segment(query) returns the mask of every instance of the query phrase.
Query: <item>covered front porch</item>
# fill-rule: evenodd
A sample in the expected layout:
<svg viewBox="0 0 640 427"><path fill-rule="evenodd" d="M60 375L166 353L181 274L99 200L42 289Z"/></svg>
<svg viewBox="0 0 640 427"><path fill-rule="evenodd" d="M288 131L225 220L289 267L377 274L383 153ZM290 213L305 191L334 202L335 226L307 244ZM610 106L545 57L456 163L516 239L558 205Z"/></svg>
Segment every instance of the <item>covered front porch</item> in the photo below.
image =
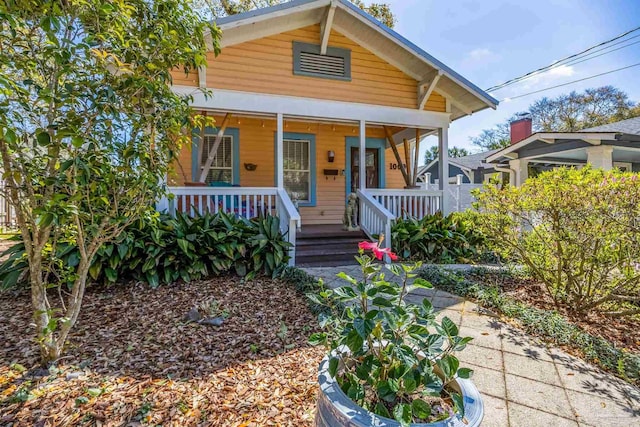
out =
<svg viewBox="0 0 640 427"><path fill-rule="evenodd" d="M158 209L173 214L180 212L191 214L224 211L247 217L269 214L280 217L282 231L291 243L296 244L296 235L306 226L328 225L337 226L342 224L349 194L354 193L358 196L358 225L371 239L375 235L391 236L391 223L399 216L421 217L442 210L446 182L442 182L437 190L427 190L417 187L417 166L420 141L430 135L438 136L441 168L448 168L447 150L449 114L410 110L399 116L397 108L370 107L365 111L359 111L364 105L348 104L349 109L319 108L324 101L310 100L314 108L295 108L305 115L248 110L201 109L203 113L215 117L217 128L194 129L192 146L180 153L174 172L167 179L169 197L158 204ZM334 107L346 103L328 102ZM365 165L363 174L360 165Z"/></svg>

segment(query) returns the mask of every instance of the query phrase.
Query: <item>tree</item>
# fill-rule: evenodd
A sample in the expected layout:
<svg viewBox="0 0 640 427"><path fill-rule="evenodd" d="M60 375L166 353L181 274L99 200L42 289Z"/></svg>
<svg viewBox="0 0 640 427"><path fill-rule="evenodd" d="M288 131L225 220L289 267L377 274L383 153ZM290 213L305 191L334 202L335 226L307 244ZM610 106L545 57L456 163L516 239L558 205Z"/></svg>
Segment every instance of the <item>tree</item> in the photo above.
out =
<svg viewBox="0 0 640 427"><path fill-rule="evenodd" d="M199 7L198 8L203 15L207 17L219 17L226 16L285 3L291 0L198 0ZM388 4L384 3L373 3L368 6L361 0L349 0L354 4L380 21L388 27L393 28L395 24L395 18Z"/></svg>
<svg viewBox="0 0 640 427"><path fill-rule="evenodd" d="M510 121L496 125L494 128L482 130L481 134L476 137L471 138L471 142L475 145L482 148L484 150L493 150L503 148L509 146L510 142Z"/></svg>
<svg viewBox="0 0 640 427"><path fill-rule="evenodd" d="M530 105L527 112L532 116L534 132L573 132L634 117L640 115L640 105L630 101L626 93L612 86L603 86L605 87L586 89L583 93L574 92L561 95L555 98L541 98ZM504 148L510 144L510 128L509 124L516 116L493 128L484 130L476 137L471 139L472 143L486 149Z"/></svg>
<svg viewBox="0 0 640 427"><path fill-rule="evenodd" d="M438 146L432 146L425 152L424 163L426 166L434 160L438 158L439 149ZM460 157L469 156L470 152L464 148L450 147L448 150L449 157L455 158Z"/></svg>
<svg viewBox="0 0 640 427"><path fill-rule="evenodd" d="M0 7L0 150L8 200L15 208L28 263L34 322L43 364L57 360L63 351L67 336L78 319L92 261L102 245L115 240L123 229L150 208L161 192L160 185L177 150L191 138L185 128L204 125L210 121L193 115L188 99L172 93L170 70L179 67L188 71L205 64L207 32L216 52L220 34L216 27L199 21L186 0L130 0L126 2L69 0L4 2ZM79 255L65 264L55 256L56 246L64 241L78 246Z"/></svg>

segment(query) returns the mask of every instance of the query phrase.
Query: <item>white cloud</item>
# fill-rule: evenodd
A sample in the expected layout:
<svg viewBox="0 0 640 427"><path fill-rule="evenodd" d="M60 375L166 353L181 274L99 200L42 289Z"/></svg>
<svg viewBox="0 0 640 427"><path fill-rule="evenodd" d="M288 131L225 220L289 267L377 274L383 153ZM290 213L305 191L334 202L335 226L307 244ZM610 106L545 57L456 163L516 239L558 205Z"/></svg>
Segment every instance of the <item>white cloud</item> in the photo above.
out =
<svg viewBox="0 0 640 427"><path fill-rule="evenodd" d="M466 65L475 68L481 66L486 66L491 63L495 63L497 61L501 59L501 56L495 52L487 48L476 48L466 54L463 61Z"/></svg>
<svg viewBox="0 0 640 427"><path fill-rule="evenodd" d="M510 97L514 97L529 92L543 89L570 81L569 78L577 74L576 70L573 66L565 65L561 65L543 73L537 74L523 80L507 87L502 91L498 91L499 96L505 98L502 102L508 102Z"/></svg>
<svg viewBox="0 0 640 427"><path fill-rule="evenodd" d="M478 48L473 50L468 54L468 55L470 59L475 60L480 60L488 58L495 56L495 54L490 50L486 48Z"/></svg>

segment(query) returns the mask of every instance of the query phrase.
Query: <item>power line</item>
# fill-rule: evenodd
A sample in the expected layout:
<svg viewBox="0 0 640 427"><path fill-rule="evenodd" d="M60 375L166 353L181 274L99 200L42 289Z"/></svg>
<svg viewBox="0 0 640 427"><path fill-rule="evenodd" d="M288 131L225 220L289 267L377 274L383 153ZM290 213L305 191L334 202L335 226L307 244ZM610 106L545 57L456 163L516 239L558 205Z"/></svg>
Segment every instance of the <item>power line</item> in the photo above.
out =
<svg viewBox="0 0 640 427"><path fill-rule="evenodd" d="M486 89L487 92L494 91L532 76L566 64L563 63L570 60L578 59L586 54L586 53L591 52L597 49L610 44L615 41L619 40L634 32L640 30L640 26L619 35L613 38L590 47L579 52L568 56L560 60L548 65L529 72L519 77L514 78ZM618 43L622 43L638 36L633 37Z"/></svg>
<svg viewBox="0 0 640 427"><path fill-rule="evenodd" d="M584 59L580 58L576 58L576 59L568 63L562 65L574 65L605 55L622 49L630 46L635 45L640 43L640 40L639 40L632 43L607 51L594 56L589 57ZM640 35L637 36L640 37ZM627 41L631 39L626 40ZM592 52L595 53L597 52Z"/></svg>
<svg viewBox="0 0 640 427"><path fill-rule="evenodd" d="M638 66L640 66L640 63L636 63L631 65L616 69L594 75L580 79L546 88L515 96L513 97L508 97L502 100L503 101L516 99L528 96L534 94L561 87L580 82L598 77L616 72L624 70Z"/></svg>

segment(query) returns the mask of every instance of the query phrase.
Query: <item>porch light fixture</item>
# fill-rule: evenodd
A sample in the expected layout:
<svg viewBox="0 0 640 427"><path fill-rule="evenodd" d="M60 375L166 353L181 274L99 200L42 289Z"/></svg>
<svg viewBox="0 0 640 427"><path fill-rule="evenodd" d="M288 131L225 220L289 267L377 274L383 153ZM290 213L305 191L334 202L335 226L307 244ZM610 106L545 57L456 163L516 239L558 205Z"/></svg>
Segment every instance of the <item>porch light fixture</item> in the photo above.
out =
<svg viewBox="0 0 640 427"><path fill-rule="evenodd" d="M329 163L333 163L335 159L335 152L333 150L329 150L331 151L328 151L328 161Z"/></svg>

